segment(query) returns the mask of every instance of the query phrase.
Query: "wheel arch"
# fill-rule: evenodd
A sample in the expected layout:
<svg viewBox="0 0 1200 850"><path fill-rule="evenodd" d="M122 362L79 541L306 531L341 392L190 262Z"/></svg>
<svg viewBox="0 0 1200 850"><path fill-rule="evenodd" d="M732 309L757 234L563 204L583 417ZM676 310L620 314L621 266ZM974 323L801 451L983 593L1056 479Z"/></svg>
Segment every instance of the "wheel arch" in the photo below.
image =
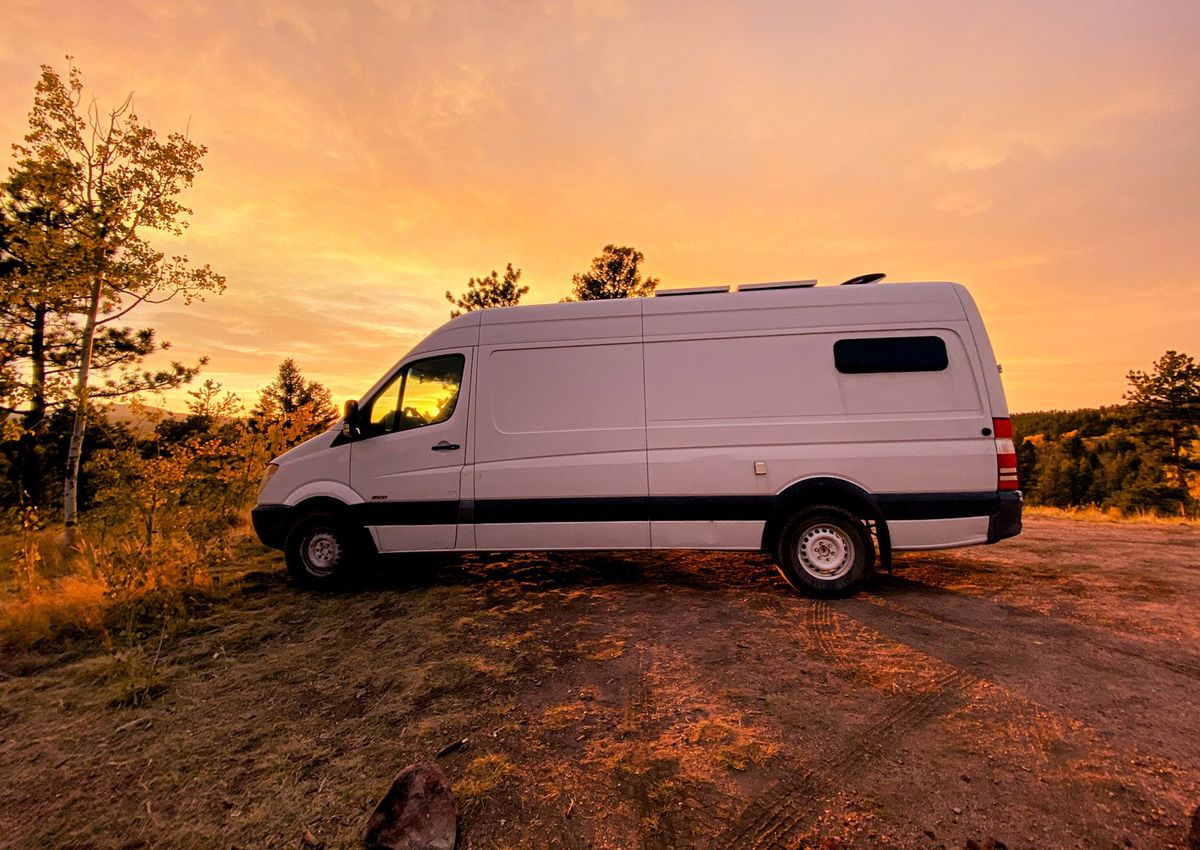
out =
<svg viewBox="0 0 1200 850"><path fill-rule="evenodd" d="M306 482L292 491L283 502L290 506L299 507L317 499L327 499L343 508L349 505L364 503L362 496L345 484L337 481L329 480L316 480Z"/></svg>
<svg viewBox="0 0 1200 850"><path fill-rule="evenodd" d="M832 505L840 507L873 524L879 545L880 566L885 569L891 568L891 543L886 520L878 504L871 494L856 484L845 479L826 476L805 479L794 483L779 493L775 500L763 530L762 545L764 551L771 552L789 518L807 506L818 505Z"/></svg>
<svg viewBox="0 0 1200 850"><path fill-rule="evenodd" d="M289 533L307 518L316 513L327 513L341 519L350 517L352 505L328 495L315 495L304 499L293 506L294 518ZM361 526L361 535L358 535L363 543L367 543L378 553L378 546L373 535L365 526Z"/></svg>

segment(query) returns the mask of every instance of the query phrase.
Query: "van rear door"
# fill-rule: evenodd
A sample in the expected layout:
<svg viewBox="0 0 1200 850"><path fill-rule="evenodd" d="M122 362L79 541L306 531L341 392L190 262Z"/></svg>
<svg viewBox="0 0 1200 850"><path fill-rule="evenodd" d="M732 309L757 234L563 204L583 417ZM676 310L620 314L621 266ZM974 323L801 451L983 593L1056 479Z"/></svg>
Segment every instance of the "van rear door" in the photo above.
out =
<svg viewBox="0 0 1200 850"><path fill-rule="evenodd" d="M380 552L454 549L459 511L460 480L466 457L472 348L458 350L422 354L403 364L361 408L361 434L351 446L351 486L365 499L363 523L372 533Z"/></svg>

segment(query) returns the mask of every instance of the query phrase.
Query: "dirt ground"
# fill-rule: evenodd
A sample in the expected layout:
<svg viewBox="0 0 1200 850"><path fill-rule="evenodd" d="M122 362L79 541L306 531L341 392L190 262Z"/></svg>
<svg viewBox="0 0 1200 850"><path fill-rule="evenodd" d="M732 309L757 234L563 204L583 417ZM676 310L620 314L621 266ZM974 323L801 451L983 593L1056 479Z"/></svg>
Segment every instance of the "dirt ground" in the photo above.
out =
<svg viewBox="0 0 1200 850"><path fill-rule="evenodd" d="M366 818L400 769L466 737L469 743L441 760L460 803L460 848L961 848L994 841L1012 848L1185 848L1200 788L1200 528L1168 525L1119 525L1034 518L1021 537L987 548L905 556L854 599L826 603L794 595L763 556L687 552L399 560L351 591L323 596L289 586L276 553L253 553L239 592L194 622L169 651L165 695L141 710L110 708L107 656L85 652L0 667L0 848L298 848L306 831L329 848L359 846Z"/></svg>

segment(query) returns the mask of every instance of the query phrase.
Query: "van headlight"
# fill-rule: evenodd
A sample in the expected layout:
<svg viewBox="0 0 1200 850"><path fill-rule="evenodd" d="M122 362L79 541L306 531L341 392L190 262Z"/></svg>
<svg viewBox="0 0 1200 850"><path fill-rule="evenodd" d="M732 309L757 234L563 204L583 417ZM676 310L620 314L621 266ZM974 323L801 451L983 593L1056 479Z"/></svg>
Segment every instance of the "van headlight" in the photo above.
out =
<svg viewBox="0 0 1200 850"><path fill-rule="evenodd" d="M265 468L260 484L259 491L258 490L260 496L276 473L279 469L279 465L275 463L268 463Z"/></svg>

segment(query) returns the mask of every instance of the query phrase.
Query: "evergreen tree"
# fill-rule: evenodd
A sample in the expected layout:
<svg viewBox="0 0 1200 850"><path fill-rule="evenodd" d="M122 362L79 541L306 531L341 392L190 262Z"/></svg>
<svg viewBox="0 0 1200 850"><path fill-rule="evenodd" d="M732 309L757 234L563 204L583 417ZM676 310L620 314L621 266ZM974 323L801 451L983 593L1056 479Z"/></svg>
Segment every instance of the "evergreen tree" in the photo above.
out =
<svg viewBox="0 0 1200 850"><path fill-rule="evenodd" d="M593 259L591 267L588 271L573 276L573 299L583 301L651 296L660 281L656 278L642 277L639 267L645 256L632 247L610 245L606 245L601 255Z"/></svg>
<svg viewBox="0 0 1200 850"><path fill-rule="evenodd" d="M508 263L502 280L494 269L489 275L478 278L469 278L467 291L457 298L448 290L444 297L457 308L449 313L452 319L466 312L495 307L516 306L524 294L528 292L528 286L518 286L522 270L513 268L512 264Z"/></svg>
<svg viewBox="0 0 1200 850"><path fill-rule="evenodd" d="M338 417L338 413L332 402L331 392L317 381L305 379L294 358L287 358L281 363L271 384L261 391L258 404L251 414L252 421L260 430L273 424L282 425L285 431L295 431L292 441L297 443L323 432L329 428Z"/></svg>
<svg viewBox="0 0 1200 850"><path fill-rule="evenodd" d="M1141 419L1141 434L1161 448L1163 459L1171 471L1172 483L1179 493L1179 511L1185 516L1189 510L1191 477L1200 467L1200 461L1192 448L1200 433L1200 366L1189 356L1169 349L1155 364L1151 373L1134 370L1127 374L1132 388L1124 395Z"/></svg>

